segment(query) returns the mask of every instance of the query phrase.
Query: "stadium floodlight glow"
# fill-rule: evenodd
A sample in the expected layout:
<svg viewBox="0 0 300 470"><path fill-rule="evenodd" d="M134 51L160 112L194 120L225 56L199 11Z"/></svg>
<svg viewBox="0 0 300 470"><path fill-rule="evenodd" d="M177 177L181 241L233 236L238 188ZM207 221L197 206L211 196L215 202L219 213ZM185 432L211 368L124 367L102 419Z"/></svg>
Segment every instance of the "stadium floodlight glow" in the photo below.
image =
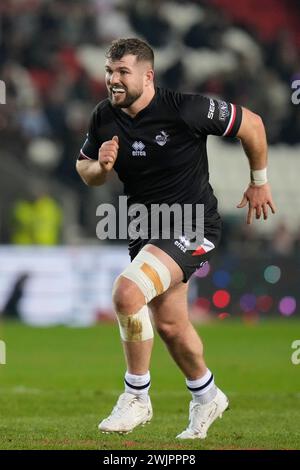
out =
<svg viewBox="0 0 300 470"><path fill-rule="evenodd" d="M259 320L259 315L257 311L246 311L248 312L244 312L242 316L243 320L246 324L251 325L256 324Z"/></svg>
<svg viewBox="0 0 300 470"><path fill-rule="evenodd" d="M240 299L240 303L241 309L245 312L250 312L254 310L256 306L256 297L254 294L250 294L244 294Z"/></svg>
<svg viewBox="0 0 300 470"><path fill-rule="evenodd" d="M209 262L206 262L194 273L194 275L200 278L202 278L206 277L209 273L211 268Z"/></svg>
<svg viewBox="0 0 300 470"><path fill-rule="evenodd" d="M213 281L217 288L226 288L230 282L231 278L231 277L228 271L224 270L217 270L213 275Z"/></svg>
<svg viewBox="0 0 300 470"><path fill-rule="evenodd" d="M213 302L216 307L221 308L225 308L229 304L231 297L228 291L224 290L219 290L215 292L213 296Z"/></svg>
<svg viewBox="0 0 300 470"><path fill-rule="evenodd" d="M231 282L233 288L242 289L246 284L246 277L245 273L241 271L238 271L232 274Z"/></svg>
<svg viewBox="0 0 300 470"><path fill-rule="evenodd" d="M264 313L268 312L271 308L273 304L273 299L271 296L267 295L262 295L257 298L257 307L260 311Z"/></svg>
<svg viewBox="0 0 300 470"><path fill-rule="evenodd" d="M280 300L279 305L278 307L281 314L285 316L289 316L293 314L295 312L296 308L296 300L294 297L290 296L285 296Z"/></svg>
<svg viewBox="0 0 300 470"><path fill-rule="evenodd" d="M204 297L198 297L195 303L196 307L197 307L203 310L208 312L210 309L210 304L211 304L210 300Z"/></svg>
<svg viewBox="0 0 300 470"><path fill-rule="evenodd" d="M230 314L226 312L223 312L218 314L218 318L221 320L223 320L230 317Z"/></svg>
<svg viewBox="0 0 300 470"><path fill-rule="evenodd" d="M264 277L266 281L272 284L273 284L277 283L280 279L281 275L281 270L278 266L272 265L271 265L267 267L264 272Z"/></svg>

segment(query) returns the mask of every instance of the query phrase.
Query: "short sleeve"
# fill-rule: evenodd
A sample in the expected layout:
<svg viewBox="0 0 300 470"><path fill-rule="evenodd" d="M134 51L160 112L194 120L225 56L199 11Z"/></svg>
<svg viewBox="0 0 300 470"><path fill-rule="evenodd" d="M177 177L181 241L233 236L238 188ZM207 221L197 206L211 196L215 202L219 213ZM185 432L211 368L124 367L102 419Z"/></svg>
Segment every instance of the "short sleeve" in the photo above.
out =
<svg viewBox="0 0 300 470"><path fill-rule="evenodd" d="M96 107L93 112L90 121L87 137L80 151L79 155L78 160L98 160L99 142L98 132L97 130L99 127L99 118L98 107Z"/></svg>
<svg viewBox="0 0 300 470"><path fill-rule="evenodd" d="M215 135L220 136L235 137L239 129L242 118L242 107L228 102L207 97L200 95L194 95L183 94L179 108L180 114L182 118L195 135Z"/></svg>

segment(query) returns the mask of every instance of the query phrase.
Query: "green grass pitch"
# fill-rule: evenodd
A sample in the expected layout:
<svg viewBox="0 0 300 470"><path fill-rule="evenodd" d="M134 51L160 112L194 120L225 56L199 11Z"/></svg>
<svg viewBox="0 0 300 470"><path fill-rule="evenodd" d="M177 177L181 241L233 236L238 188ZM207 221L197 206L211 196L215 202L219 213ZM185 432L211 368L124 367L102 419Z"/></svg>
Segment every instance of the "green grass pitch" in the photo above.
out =
<svg viewBox="0 0 300 470"><path fill-rule="evenodd" d="M166 449L300 449L300 365L294 365L291 360L293 340L300 339L300 321L295 319L261 321L258 325L248 326L228 320L219 321L199 327L199 332L204 341L207 363L215 375L216 383L229 395L231 409L211 427L206 440L176 441L175 436L187 426L189 395L186 389L183 376L173 363L160 339L156 337L151 370L152 380L151 394L155 417L149 425L141 427L126 435L101 434L97 428L98 421L109 413L123 387L124 363L117 325L102 324L91 328L32 328L19 324L5 324L0 331L0 339L5 340L7 353L7 365L0 365L0 449L101 449L105 450Z"/></svg>

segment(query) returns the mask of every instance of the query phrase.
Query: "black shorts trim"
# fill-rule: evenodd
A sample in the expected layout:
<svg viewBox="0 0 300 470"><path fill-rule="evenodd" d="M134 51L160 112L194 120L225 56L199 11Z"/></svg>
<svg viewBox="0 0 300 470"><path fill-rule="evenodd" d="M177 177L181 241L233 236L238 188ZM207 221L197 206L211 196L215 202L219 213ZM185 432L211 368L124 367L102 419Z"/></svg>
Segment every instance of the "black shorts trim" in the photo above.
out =
<svg viewBox="0 0 300 470"><path fill-rule="evenodd" d="M144 239L132 240L129 245L129 253L132 262L138 253L145 245L150 244L157 246L170 256L180 267L183 272L183 282L187 283L193 273L209 260L210 260L219 244L221 236L221 221L219 220L214 226L210 225L204 232L204 238L213 243L214 244L214 248L207 252L197 255L193 255L194 250L185 249L180 242L180 240L174 239Z"/></svg>

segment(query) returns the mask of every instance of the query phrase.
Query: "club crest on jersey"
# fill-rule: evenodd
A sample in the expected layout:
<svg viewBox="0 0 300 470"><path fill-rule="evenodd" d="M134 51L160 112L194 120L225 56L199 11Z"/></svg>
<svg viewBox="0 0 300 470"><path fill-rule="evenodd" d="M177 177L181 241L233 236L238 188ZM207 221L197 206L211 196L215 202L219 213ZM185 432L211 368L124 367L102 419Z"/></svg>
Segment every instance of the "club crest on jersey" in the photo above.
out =
<svg viewBox="0 0 300 470"><path fill-rule="evenodd" d="M132 156L146 156L145 146L143 142L139 141L135 141L132 145L133 150L132 152Z"/></svg>
<svg viewBox="0 0 300 470"><path fill-rule="evenodd" d="M169 136L165 131L160 131L160 134L156 135L155 140L158 145L163 146L167 143Z"/></svg>

